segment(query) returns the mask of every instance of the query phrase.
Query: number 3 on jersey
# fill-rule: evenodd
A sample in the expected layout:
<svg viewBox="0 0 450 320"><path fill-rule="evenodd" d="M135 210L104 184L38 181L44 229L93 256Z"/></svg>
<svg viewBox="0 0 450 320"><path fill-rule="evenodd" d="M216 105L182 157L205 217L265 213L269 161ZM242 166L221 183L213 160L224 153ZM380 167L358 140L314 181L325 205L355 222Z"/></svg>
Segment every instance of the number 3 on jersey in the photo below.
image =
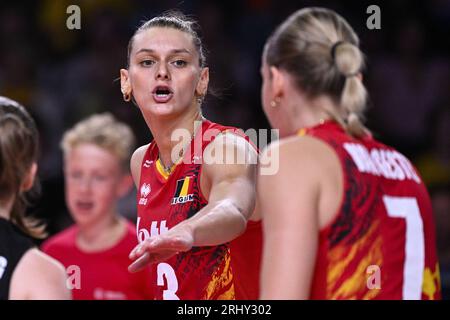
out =
<svg viewBox="0 0 450 320"><path fill-rule="evenodd" d="M178 290L178 281L174 270L169 264L165 263L159 263L157 266L157 286L164 286L164 278L166 279L167 285L167 289L163 290L163 300L180 300L176 293ZM150 233L152 237L155 236L161 235L167 232L169 230L166 226L166 220L162 220L158 229L158 221L152 221L151 226Z"/></svg>
<svg viewBox="0 0 450 320"><path fill-rule="evenodd" d="M423 223L418 204L416 198L410 197L399 197L383 196L383 200L388 216L395 218L404 218L406 222L405 259L403 275L404 276L403 287L403 299L412 300L419 300L421 297L423 277L425 261L425 249L424 238Z"/></svg>
<svg viewBox="0 0 450 320"><path fill-rule="evenodd" d="M157 266L157 286L164 286L164 277L166 278L167 284L167 288L163 292L163 300L180 300L176 293L178 290L178 283L176 275L173 269L169 264L165 263L159 263Z"/></svg>

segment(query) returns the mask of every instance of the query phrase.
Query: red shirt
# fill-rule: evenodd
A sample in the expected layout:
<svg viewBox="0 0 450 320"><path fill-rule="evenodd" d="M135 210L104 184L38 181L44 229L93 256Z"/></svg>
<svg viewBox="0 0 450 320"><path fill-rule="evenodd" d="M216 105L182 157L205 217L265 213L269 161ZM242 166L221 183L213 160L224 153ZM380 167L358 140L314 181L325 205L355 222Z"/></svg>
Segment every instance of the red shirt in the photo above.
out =
<svg viewBox="0 0 450 320"><path fill-rule="evenodd" d="M128 257L129 253L137 244L135 226L128 221L126 235L115 245L111 248L103 251L90 253L84 252L79 249L76 244L76 237L79 229L76 225L72 226L47 240L42 244L42 251L48 254L62 263L66 267L68 278L68 282L72 287L73 300L134 300L153 299L153 295L149 287L149 274L148 269L133 274L128 272L127 268L131 262ZM80 275L77 279L77 273Z"/></svg>
<svg viewBox="0 0 450 320"><path fill-rule="evenodd" d="M232 242L216 246L202 247L194 247L189 252L180 253L164 262L152 266L152 278L151 285L158 299L257 299L259 288L259 273L261 250L261 222L249 222L246 232ZM143 159L137 200L138 204L138 237L140 242L149 237L165 232L177 224L191 217L208 204L208 200L203 196L200 186L203 153L206 147L220 132L233 130L236 134L244 136L233 128L222 126L205 120L187 150L183 161L178 164L170 175L166 175L162 169L157 145L153 141L149 146Z"/></svg>
<svg viewBox="0 0 450 320"><path fill-rule="evenodd" d="M310 135L323 141L333 148L341 162L344 179L344 190L341 205L334 220L319 233L319 246L311 295L312 299L440 299L440 288L439 269L436 255L435 230L430 199L426 189L416 170L408 159L392 148L382 144L369 136L359 139L349 136L336 122L328 121L323 124L303 131L300 135L305 134Z"/></svg>

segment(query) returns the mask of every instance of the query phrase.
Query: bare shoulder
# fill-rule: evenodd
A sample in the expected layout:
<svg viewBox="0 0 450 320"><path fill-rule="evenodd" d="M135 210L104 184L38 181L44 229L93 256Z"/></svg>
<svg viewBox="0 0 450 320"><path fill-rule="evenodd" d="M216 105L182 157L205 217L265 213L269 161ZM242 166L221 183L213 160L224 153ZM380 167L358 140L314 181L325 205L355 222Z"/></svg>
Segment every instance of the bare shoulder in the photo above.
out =
<svg viewBox="0 0 450 320"><path fill-rule="evenodd" d="M283 139L270 144L261 154L258 175L258 189L266 194L272 192L274 184L285 193L293 192L294 193L300 188L306 186L312 190L319 190L324 181L328 180L327 174L330 174L330 168L337 169L339 164L337 157L333 149L324 142L316 138L307 136L299 137L296 136Z"/></svg>
<svg viewBox="0 0 450 320"><path fill-rule="evenodd" d="M11 284L11 290L10 295L11 299L71 299L70 291L67 287L66 282L66 272L64 266L56 260L37 249L30 249L25 253L14 272Z"/></svg>
<svg viewBox="0 0 450 320"><path fill-rule="evenodd" d="M23 260L29 266L35 269L41 269L57 273L64 273L65 275L65 270L63 265L59 262L53 258L48 255L37 249L31 249L24 255Z"/></svg>
<svg viewBox="0 0 450 320"><path fill-rule="evenodd" d="M205 152L212 151L213 149L218 150L224 151L224 153L218 152L225 158L231 155L235 156L239 156L242 158L234 158L236 160L246 160L238 162L239 164L243 162L246 164L256 164L257 156L257 152L253 146L243 137L231 131L225 131L218 134L214 140L206 147ZM228 157L231 159L233 157Z"/></svg>
<svg viewBox="0 0 450 320"><path fill-rule="evenodd" d="M308 136L298 137L300 136L293 136L272 143L266 148L265 148L261 154L261 160L262 164L269 163L273 165L277 161L286 165L293 165L299 170L303 170L303 167L297 166L302 163L309 165L309 169L322 166L331 160L332 162L336 157L334 150L327 144L321 140L314 137Z"/></svg>
<svg viewBox="0 0 450 320"><path fill-rule="evenodd" d="M203 168L200 180L200 185L202 192L211 203L225 199L231 199L235 203L239 203L239 206L245 214L245 219L258 220L257 216L252 214L254 210L254 204L256 196L255 182L256 178L257 152L253 146L243 137L232 132L222 132L206 147L203 153Z"/></svg>
<svg viewBox="0 0 450 320"><path fill-rule="evenodd" d="M343 190L343 174L341 164L337 154L333 148L325 142L317 138L309 136L290 137L271 144L264 150L261 156L258 179L258 186L259 193L265 196L262 200L273 201L272 197L276 197L277 192L280 199L289 199L289 203L299 208L310 200L317 206L319 228L328 224L334 217L341 199ZM287 202L283 202L285 207Z"/></svg>
<svg viewBox="0 0 450 320"><path fill-rule="evenodd" d="M210 180L220 179L219 180L225 177L246 177L246 179L252 176L252 172L255 168L258 158L257 152L253 146L243 137L231 132L221 132L205 149L203 155L204 167L204 171Z"/></svg>
<svg viewBox="0 0 450 320"><path fill-rule="evenodd" d="M130 165L131 172L135 183L137 185L139 184L139 180L140 176L142 162L146 152L150 144L146 144L136 149L133 154L131 158Z"/></svg>
<svg viewBox="0 0 450 320"><path fill-rule="evenodd" d="M131 165L136 164L140 165L150 144L146 144L146 145L141 146L134 151L131 158Z"/></svg>

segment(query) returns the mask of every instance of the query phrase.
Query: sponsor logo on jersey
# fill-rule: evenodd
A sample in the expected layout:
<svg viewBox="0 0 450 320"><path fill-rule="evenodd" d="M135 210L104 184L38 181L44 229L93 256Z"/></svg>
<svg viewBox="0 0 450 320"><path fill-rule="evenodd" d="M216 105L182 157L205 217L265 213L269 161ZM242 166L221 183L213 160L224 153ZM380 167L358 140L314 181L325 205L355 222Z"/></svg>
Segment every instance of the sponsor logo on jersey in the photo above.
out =
<svg viewBox="0 0 450 320"><path fill-rule="evenodd" d="M145 160L144 165L143 163L143 167L148 168L153 164L153 160Z"/></svg>
<svg viewBox="0 0 450 320"><path fill-rule="evenodd" d="M176 190L172 200L171 205L181 204L184 203L193 201L194 198L192 193L189 194L189 193L192 177L189 176L184 178L177 181Z"/></svg>
<svg viewBox="0 0 450 320"><path fill-rule="evenodd" d="M0 256L0 279L1 279L4 273L4 272L6 269L8 262L6 258L2 256Z"/></svg>
<svg viewBox="0 0 450 320"><path fill-rule="evenodd" d="M106 290L102 288L95 288L93 293L95 301L96 300L126 300L126 295L122 292L107 290Z"/></svg>
<svg viewBox="0 0 450 320"><path fill-rule="evenodd" d="M139 201L139 205L146 205L148 200L147 197L150 193L151 191L151 187L149 183L145 183L141 185L140 191L141 197Z"/></svg>

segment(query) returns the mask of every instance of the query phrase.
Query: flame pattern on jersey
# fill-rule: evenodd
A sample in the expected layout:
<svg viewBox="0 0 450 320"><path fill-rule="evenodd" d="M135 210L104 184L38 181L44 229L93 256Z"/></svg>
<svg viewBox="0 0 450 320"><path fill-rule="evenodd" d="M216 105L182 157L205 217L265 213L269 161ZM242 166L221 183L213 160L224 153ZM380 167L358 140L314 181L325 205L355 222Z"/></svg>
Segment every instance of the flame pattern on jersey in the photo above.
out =
<svg viewBox="0 0 450 320"><path fill-rule="evenodd" d="M324 142L334 150L341 164L344 180L342 201L334 220L320 231L317 258L314 277L311 288L311 299L401 299L405 297L405 292L413 293L414 297L425 299L440 299L441 293L435 239L433 216L429 196L423 183L409 161L392 148L382 144L369 136L358 139L349 136L336 122L328 121L315 127L303 130L299 135L308 135ZM413 199L416 209L417 217L420 221L420 238L423 244L423 253L419 253L419 248L412 248L414 266L423 262L423 276L419 273L405 275L407 263L407 220L389 213L384 200L386 196L395 199ZM346 148L348 144L359 146L368 153L363 156L384 155L385 159L381 157L364 159L364 161L374 161L377 171L371 172L361 171L352 155ZM405 285L407 281L419 284L413 289ZM396 155L395 163L390 162L389 155Z"/></svg>
<svg viewBox="0 0 450 320"><path fill-rule="evenodd" d="M142 235L150 236L156 232L169 229L181 222L192 217L208 204L200 189L200 178L202 170L202 163L196 163L195 158L201 158L204 150L210 141L203 141L202 136L210 127L222 132L230 128L204 121L202 125L201 135L196 136L191 144L191 152L187 153L192 160L187 163L180 161L168 176L160 170L158 150L154 141L149 146L142 161L139 191L143 187L141 193L137 195L138 205L138 237L143 241ZM156 299L162 299L168 297L183 299L236 299L233 263L238 257L238 248L231 253L230 242L219 246L195 247L187 252L180 253L164 262L164 268L172 268L169 273L157 274L162 270L167 273L168 269L159 270L157 265L152 266L152 286ZM200 138L201 155L193 149ZM167 295L169 289L173 294Z"/></svg>

